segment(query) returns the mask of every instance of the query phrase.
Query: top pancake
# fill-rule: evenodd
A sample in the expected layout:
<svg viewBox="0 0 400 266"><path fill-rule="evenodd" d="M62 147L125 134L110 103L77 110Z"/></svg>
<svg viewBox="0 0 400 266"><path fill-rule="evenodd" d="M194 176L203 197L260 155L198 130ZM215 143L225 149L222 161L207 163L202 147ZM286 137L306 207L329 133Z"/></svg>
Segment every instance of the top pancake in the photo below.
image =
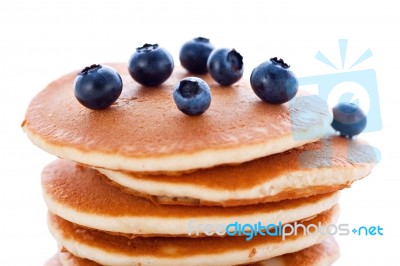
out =
<svg viewBox="0 0 400 266"><path fill-rule="evenodd" d="M287 150L316 140L325 134L331 121L331 116L325 103L316 96L306 96L301 92L287 104L273 105L262 102L253 92L246 77L229 87L221 87L207 75L199 75L210 85L212 96L211 106L203 115L195 117L185 115L178 110L172 98L172 91L176 84L189 74L183 69L177 66L171 77L159 87L147 88L136 83L129 75L126 64L108 64L120 73L124 86L120 98L110 107L104 110L96 111L85 108L74 98L73 85L77 70L52 82L31 101L22 126L30 139L41 148L57 156L86 164L112 169L120 169L141 172L176 172L211 167L217 165L239 163Z"/></svg>

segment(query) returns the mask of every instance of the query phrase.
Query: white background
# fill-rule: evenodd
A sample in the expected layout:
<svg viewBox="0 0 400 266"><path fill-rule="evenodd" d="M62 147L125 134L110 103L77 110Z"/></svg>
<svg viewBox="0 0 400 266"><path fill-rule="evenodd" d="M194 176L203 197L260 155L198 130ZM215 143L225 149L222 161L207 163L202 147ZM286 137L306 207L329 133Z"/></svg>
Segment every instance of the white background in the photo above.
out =
<svg viewBox="0 0 400 266"><path fill-rule="evenodd" d="M109 62L126 62L135 48L147 42L160 44L172 53L177 64L179 48L186 40L199 36L209 37L217 47L235 47L244 57L247 77L255 65L273 56L285 58L299 77L338 72L313 59L319 49L337 65L341 65L337 41L342 38L349 39L347 61L352 62L369 47L375 55L354 69L376 69L383 122L383 131L362 135L382 151L382 160L371 175L343 192L341 200L341 222L356 226L367 225L379 225L384 228L384 236L366 237L338 237L343 255L335 265L394 265L398 259L399 219L397 218L399 198L399 165L396 151L399 147L398 125L399 57L399 45L394 36L398 35L399 21L394 21L400 10L394 1L378 1L374 4L339 1L257 1L235 2L229 1L134 1L130 4L125 1L2 1L0 5L0 157L1 168L0 189L0 231L1 265L40 265L56 251L56 244L47 231L45 205L42 199L40 185L40 173L43 166L54 158L30 144L20 127L28 102L48 83L63 74L94 63Z"/></svg>

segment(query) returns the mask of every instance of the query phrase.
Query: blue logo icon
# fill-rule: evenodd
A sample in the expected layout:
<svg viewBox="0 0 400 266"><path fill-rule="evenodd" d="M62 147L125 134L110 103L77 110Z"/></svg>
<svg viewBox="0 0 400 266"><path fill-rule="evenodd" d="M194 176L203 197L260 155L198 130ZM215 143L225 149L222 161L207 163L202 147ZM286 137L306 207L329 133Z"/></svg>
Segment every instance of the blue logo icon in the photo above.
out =
<svg viewBox="0 0 400 266"><path fill-rule="evenodd" d="M365 112L367 119L367 125L363 132L374 132L382 129L382 124L376 74L375 69L351 70L372 56L372 51L368 49L358 57L358 59L347 65L346 59L348 39L338 39L341 62L341 69L331 62L322 52L318 51L314 58L335 70L335 73L320 75L302 77L298 78L300 88L303 86L311 86L318 97L322 98L328 105L334 106L341 102L351 102L357 104ZM308 163L311 155L317 156L324 150L325 154L331 150L330 143L323 143L320 151L312 151L304 152L300 157L301 163L308 167L313 166ZM371 146L367 145L376 155L375 162L380 160L380 154L378 150ZM348 146L348 160L351 161L354 159L352 155L352 145ZM295 135L294 138L303 140L305 136ZM315 96L303 96L306 97L317 97Z"/></svg>
<svg viewBox="0 0 400 266"><path fill-rule="evenodd" d="M329 99L331 94L335 92L335 88L340 89L341 85L344 85L343 89L348 91L343 91L335 105L340 102L352 102L360 105L360 106L366 114L368 122L364 132L370 132L379 131L382 127L380 108L377 81L375 70L370 69L351 71L345 71L347 46L349 40L343 39L339 39L339 46L342 65L342 71L340 72L323 75L303 77L299 78L299 86L316 85L318 86L318 96L327 102ZM372 51L368 48L355 62L350 65L349 70L365 61L372 56ZM339 70L324 54L318 51L315 58L326 65L331 67L336 70ZM356 98L359 95L365 97Z"/></svg>

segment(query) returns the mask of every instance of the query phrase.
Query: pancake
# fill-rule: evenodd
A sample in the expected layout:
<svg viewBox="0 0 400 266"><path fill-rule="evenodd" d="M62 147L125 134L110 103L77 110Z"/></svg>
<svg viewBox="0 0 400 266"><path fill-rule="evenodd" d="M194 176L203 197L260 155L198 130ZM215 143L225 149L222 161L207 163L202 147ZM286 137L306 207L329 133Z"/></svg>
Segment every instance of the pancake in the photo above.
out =
<svg viewBox="0 0 400 266"><path fill-rule="evenodd" d="M22 127L33 143L46 151L59 157L90 165L111 169L121 169L138 172L177 172L210 167L218 165L240 163L290 149L316 140L325 134L330 127L332 117L325 102L316 96L305 95L301 92L287 104L273 105L262 102L253 92L248 80L244 78L230 87L219 86L208 74L199 76L209 84L212 92L212 102L210 108L203 115L195 117L188 116L179 111L172 98L172 91L175 85L188 74L182 67L176 67L171 77L157 88L145 88L134 81L128 73L126 64L108 64L119 72L123 81L123 90L119 99L109 108L99 111L93 111L82 106L74 97L73 84L78 71L68 74L52 82L32 100L27 110Z"/></svg>
<svg viewBox="0 0 400 266"><path fill-rule="evenodd" d="M145 175L136 172L116 171L98 168L98 170L109 178L112 184L117 186L129 193L148 198L156 203L179 205L212 205L233 206L278 201L286 199L292 199L336 191L350 186L353 182L366 176L370 173L377 159L373 148L362 141L353 140L332 135L317 142L308 144L301 147L234 166L220 166L180 175Z"/></svg>
<svg viewBox="0 0 400 266"><path fill-rule="evenodd" d="M210 237L198 238L166 237L136 238L132 239L122 236L108 234L101 231L88 229L69 222L49 212L48 221L50 231L60 245L76 256L88 259L104 265L202 265L227 265L251 263L268 259L277 256L301 250L322 242L328 235L318 233L310 234L303 234L302 227L297 231L297 235L288 236L285 241L279 236L256 236L249 241L240 236L228 237ZM312 224L324 226L335 222L339 211L337 207L333 207L330 211L320 214L314 218L301 224L306 227Z"/></svg>
<svg viewBox="0 0 400 266"><path fill-rule="evenodd" d="M96 170L65 160L59 159L45 167L42 174L42 184L44 199L50 211L59 216L71 222L97 229L117 233L131 234L131 238L135 235L166 235L199 236L203 236L198 229L201 225L209 224L226 226L234 222L255 224L260 221L271 223L287 223L309 218L329 209L339 201L339 193L332 193L294 200L290 200L272 203L224 208L219 206L211 206L207 207L191 206L158 205L146 199L128 194L108 184L103 176Z"/></svg>
<svg viewBox="0 0 400 266"><path fill-rule="evenodd" d="M308 248L295 252L286 254L252 264L246 264L249 266L294 266L292 265L301 266L324 266L331 265L339 257L340 253L339 247L333 237L329 237L319 244L314 245ZM58 264L47 264L44 266L100 266L100 264L90 260L77 257L63 248L55 258Z"/></svg>
<svg viewBox="0 0 400 266"><path fill-rule="evenodd" d="M339 247L337 243L333 237L327 237L322 243L314 245L310 247L297 252L291 253L286 254L253 264L250 266L314 266L327 266L332 264L338 259L340 255L340 251Z"/></svg>

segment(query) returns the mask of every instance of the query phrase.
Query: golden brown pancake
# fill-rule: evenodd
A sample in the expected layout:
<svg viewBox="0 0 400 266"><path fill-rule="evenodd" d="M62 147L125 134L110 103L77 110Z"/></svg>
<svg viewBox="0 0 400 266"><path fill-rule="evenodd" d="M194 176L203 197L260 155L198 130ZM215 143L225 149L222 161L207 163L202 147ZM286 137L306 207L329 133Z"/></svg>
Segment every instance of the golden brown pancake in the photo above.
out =
<svg viewBox="0 0 400 266"><path fill-rule="evenodd" d="M226 237L209 237L199 238L165 237L137 238L131 239L124 236L112 235L101 231L88 229L69 222L53 214L49 213L48 219L49 229L60 245L76 256L88 259L104 265L212 265L227 265L251 263L268 259L288 253L295 252L322 242L328 234L304 234L302 227L298 228L297 235L288 236L285 241L279 236L256 236L249 241L240 236ZM336 221L338 213L338 207L334 207L330 211L320 214L314 218L302 223L306 228L311 224L325 226Z"/></svg>
<svg viewBox="0 0 400 266"><path fill-rule="evenodd" d="M327 266L332 264L338 259L340 255L340 251L339 247L337 243L333 237L327 237L322 243L314 245L310 247L297 252L285 254L281 256L275 257L271 259L253 264L250 266Z"/></svg>
<svg viewBox="0 0 400 266"><path fill-rule="evenodd" d="M129 193L148 198L154 202L162 204L185 205L212 205L233 206L276 201L306 197L322 193L327 193L348 187L355 181L368 175L372 169L377 159L373 148L364 142L335 136L331 136L315 142L278 154L272 155L234 166L220 166L179 175L144 175L140 173L117 171L98 168L98 170L109 178L112 184L117 186Z"/></svg>
<svg viewBox="0 0 400 266"><path fill-rule="evenodd" d="M220 224L225 226L236 221L243 224L248 223L266 222L276 224L280 222L287 223L308 218L316 215L331 208L338 203L339 193L332 193L294 200L288 200L279 202L226 208L218 206L201 207L197 206L186 206L158 205L146 199L125 193L119 189L108 184L105 177L95 170L66 160L59 159L45 167L42 174L42 185L44 198L49 210L67 220L84 226L116 233L121 233L139 235L176 235L189 236L203 236L198 228L206 223L215 225Z"/></svg>
<svg viewBox="0 0 400 266"><path fill-rule="evenodd" d="M332 264L340 255L339 247L333 237L329 237L320 243L296 252L286 254L262 261L245 265L252 266L327 266ZM58 264L46 264L45 266L99 266L101 265L93 261L75 256L63 248L54 258Z"/></svg>
<svg viewBox="0 0 400 266"><path fill-rule="evenodd" d="M126 64L108 64L120 73L124 86L120 98L109 108L99 111L93 111L82 106L74 97L73 84L78 70L66 75L52 82L32 100L27 110L22 127L32 141L41 148L59 157L90 165L112 169L121 169L140 172L176 172L211 167L217 165L238 163L280 152L317 140L327 132L332 118L326 104L316 96L307 96L301 92L287 104L273 105L262 102L253 92L247 79L243 78L230 87L221 87L207 75L199 76L209 84L212 92L212 100L210 108L203 115L194 117L185 115L177 109L172 98L172 91L176 84L189 74L182 68L176 67L172 75L165 83L155 88L146 88L135 82L128 73Z"/></svg>

